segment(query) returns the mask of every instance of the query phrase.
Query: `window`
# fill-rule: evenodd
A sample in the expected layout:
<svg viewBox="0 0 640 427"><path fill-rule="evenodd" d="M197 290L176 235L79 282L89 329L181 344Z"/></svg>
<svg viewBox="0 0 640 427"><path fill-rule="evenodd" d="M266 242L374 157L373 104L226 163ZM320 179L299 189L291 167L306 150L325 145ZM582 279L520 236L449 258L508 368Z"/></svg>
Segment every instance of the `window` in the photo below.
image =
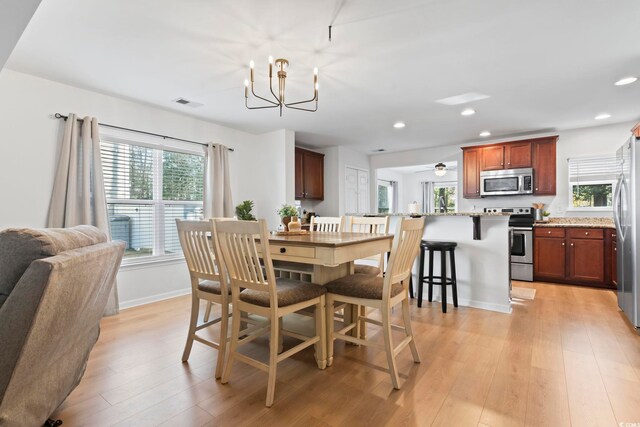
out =
<svg viewBox="0 0 640 427"><path fill-rule="evenodd" d="M602 210L608 210L612 208L613 200L612 200L616 176L616 159L615 155L607 155L605 156L568 159L570 200L569 201L569 209Z"/></svg>
<svg viewBox="0 0 640 427"><path fill-rule="evenodd" d="M448 213L457 212L457 182L452 181L450 182L423 182L423 212L440 213Z"/></svg>
<svg viewBox="0 0 640 427"><path fill-rule="evenodd" d="M125 258L157 256L164 256L168 257L182 255L174 219L203 219L204 155L146 147L130 143L102 139L101 150L109 219L112 238L126 242Z"/></svg>
<svg viewBox="0 0 640 427"><path fill-rule="evenodd" d="M377 182L378 198L378 213L392 213L396 212L397 204L397 182L393 181L382 180L378 180Z"/></svg>

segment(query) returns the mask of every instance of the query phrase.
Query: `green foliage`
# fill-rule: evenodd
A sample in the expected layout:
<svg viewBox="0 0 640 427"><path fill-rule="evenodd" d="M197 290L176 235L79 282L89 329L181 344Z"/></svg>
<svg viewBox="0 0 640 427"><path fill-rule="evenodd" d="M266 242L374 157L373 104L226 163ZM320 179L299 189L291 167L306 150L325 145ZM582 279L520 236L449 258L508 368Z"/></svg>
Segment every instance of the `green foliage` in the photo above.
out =
<svg viewBox="0 0 640 427"><path fill-rule="evenodd" d="M129 165L130 187L130 199L149 200L153 199L153 183L152 179L153 157L153 151L147 148L132 145L128 147L129 151Z"/></svg>
<svg viewBox="0 0 640 427"><path fill-rule="evenodd" d="M390 208L389 191L388 187L383 185L378 185L378 213L388 213Z"/></svg>
<svg viewBox="0 0 640 427"><path fill-rule="evenodd" d="M600 184L573 185L573 207L612 207L612 184L608 183L604 183Z"/></svg>
<svg viewBox="0 0 640 427"><path fill-rule="evenodd" d="M281 218L283 218L289 216L296 216L298 215L298 211L296 207L291 205L284 204L276 211Z"/></svg>
<svg viewBox="0 0 640 427"><path fill-rule="evenodd" d="M455 212L456 192L456 187L450 186L452 187L444 187L434 188L434 212L438 212L444 213L451 212ZM441 205L445 210L441 212Z"/></svg>
<svg viewBox="0 0 640 427"><path fill-rule="evenodd" d="M163 200L186 201L199 201L203 200L204 173L204 158L205 157L168 151L163 151Z"/></svg>
<svg viewBox="0 0 640 427"><path fill-rule="evenodd" d="M237 217L240 220L254 221L256 219L251 212L254 206L254 202L251 200L246 200L236 206L235 211Z"/></svg>

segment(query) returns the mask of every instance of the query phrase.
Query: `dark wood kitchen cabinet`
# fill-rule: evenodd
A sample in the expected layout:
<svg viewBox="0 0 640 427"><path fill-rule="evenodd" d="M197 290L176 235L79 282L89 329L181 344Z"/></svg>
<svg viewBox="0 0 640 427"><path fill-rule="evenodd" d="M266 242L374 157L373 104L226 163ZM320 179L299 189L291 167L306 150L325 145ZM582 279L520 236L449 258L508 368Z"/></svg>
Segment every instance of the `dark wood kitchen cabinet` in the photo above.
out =
<svg viewBox="0 0 640 427"><path fill-rule="evenodd" d="M564 229L560 228L549 229L535 228L534 236L534 280L540 280L545 281L564 280L566 273L566 246L564 233Z"/></svg>
<svg viewBox="0 0 640 427"><path fill-rule="evenodd" d="M533 151L534 187L534 194L539 195L556 195L556 146L557 136L537 139L532 141Z"/></svg>
<svg viewBox="0 0 640 427"><path fill-rule="evenodd" d="M604 287L613 287L607 244L609 240L605 231L610 231L600 228L553 227L535 227L534 232L534 280Z"/></svg>
<svg viewBox="0 0 640 427"><path fill-rule="evenodd" d="M557 136L548 137L477 146L469 147L463 147L463 198L480 198L480 182L479 175L480 171L488 171L509 169L532 168L534 177L534 195L556 195L556 146Z"/></svg>
<svg viewBox="0 0 640 427"><path fill-rule="evenodd" d="M463 198L480 198L480 155L481 151L480 147L470 147L466 148L463 148Z"/></svg>
<svg viewBox="0 0 640 427"><path fill-rule="evenodd" d="M483 171L500 170L504 169L504 157L505 149L504 145L500 144L501 145L488 146L482 147L481 152L481 170Z"/></svg>
<svg viewBox="0 0 640 427"><path fill-rule="evenodd" d="M295 147L295 199L303 199L324 200L324 154Z"/></svg>

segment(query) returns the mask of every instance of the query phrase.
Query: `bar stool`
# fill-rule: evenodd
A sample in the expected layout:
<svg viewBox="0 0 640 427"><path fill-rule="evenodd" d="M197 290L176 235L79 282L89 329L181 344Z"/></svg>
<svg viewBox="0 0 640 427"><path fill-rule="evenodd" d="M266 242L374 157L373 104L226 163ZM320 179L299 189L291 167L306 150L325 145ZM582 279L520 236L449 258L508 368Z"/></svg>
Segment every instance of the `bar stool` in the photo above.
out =
<svg viewBox="0 0 640 427"><path fill-rule="evenodd" d="M420 252L418 290L418 307L422 307L423 285L426 281L428 285L428 301L432 302L433 296L433 285L441 285L442 312L447 313L447 305L446 288L448 284L452 286L453 299L454 307L458 307L456 271L455 262L455 254L456 242L436 241L427 241L423 240L420 246ZM434 260L434 252L440 252L441 264L441 271L440 276L434 276L433 272ZM424 278L424 271L425 251L429 251L429 270L428 277ZM447 277L446 264L446 253L448 252L450 256L451 277Z"/></svg>

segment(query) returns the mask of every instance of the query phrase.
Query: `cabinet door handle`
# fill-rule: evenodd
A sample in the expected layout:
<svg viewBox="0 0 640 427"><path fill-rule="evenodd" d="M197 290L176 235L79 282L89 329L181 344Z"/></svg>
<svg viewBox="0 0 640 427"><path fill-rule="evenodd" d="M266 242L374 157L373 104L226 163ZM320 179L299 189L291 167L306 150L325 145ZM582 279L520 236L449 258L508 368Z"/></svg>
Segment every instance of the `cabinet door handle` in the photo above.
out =
<svg viewBox="0 0 640 427"><path fill-rule="evenodd" d="M565 243L563 241L562 246L565 246Z"/></svg>
<svg viewBox="0 0 640 427"><path fill-rule="evenodd" d="M615 247L614 250L615 251L617 252L617 247Z"/></svg>
<svg viewBox="0 0 640 427"><path fill-rule="evenodd" d="M535 190L538 191L538 188L536 186Z"/></svg>
<svg viewBox="0 0 640 427"><path fill-rule="evenodd" d="M548 234L551 234L551 231L548 231Z"/></svg>
<svg viewBox="0 0 640 427"><path fill-rule="evenodd" d="M286 253L286 248L282 247L279 249L280 253Z"/></svg>
<svg viewBox="0 0 640 427"><path fill-rule="evenodd" d="M574 243L572 243L569 245L573 247L574 245Z"/></svg>
<svg viewBox="0 0 640 427"><path fill-rule="evenodd" d="M589 232L585 232L585 235L589 235Z"/></svg>

